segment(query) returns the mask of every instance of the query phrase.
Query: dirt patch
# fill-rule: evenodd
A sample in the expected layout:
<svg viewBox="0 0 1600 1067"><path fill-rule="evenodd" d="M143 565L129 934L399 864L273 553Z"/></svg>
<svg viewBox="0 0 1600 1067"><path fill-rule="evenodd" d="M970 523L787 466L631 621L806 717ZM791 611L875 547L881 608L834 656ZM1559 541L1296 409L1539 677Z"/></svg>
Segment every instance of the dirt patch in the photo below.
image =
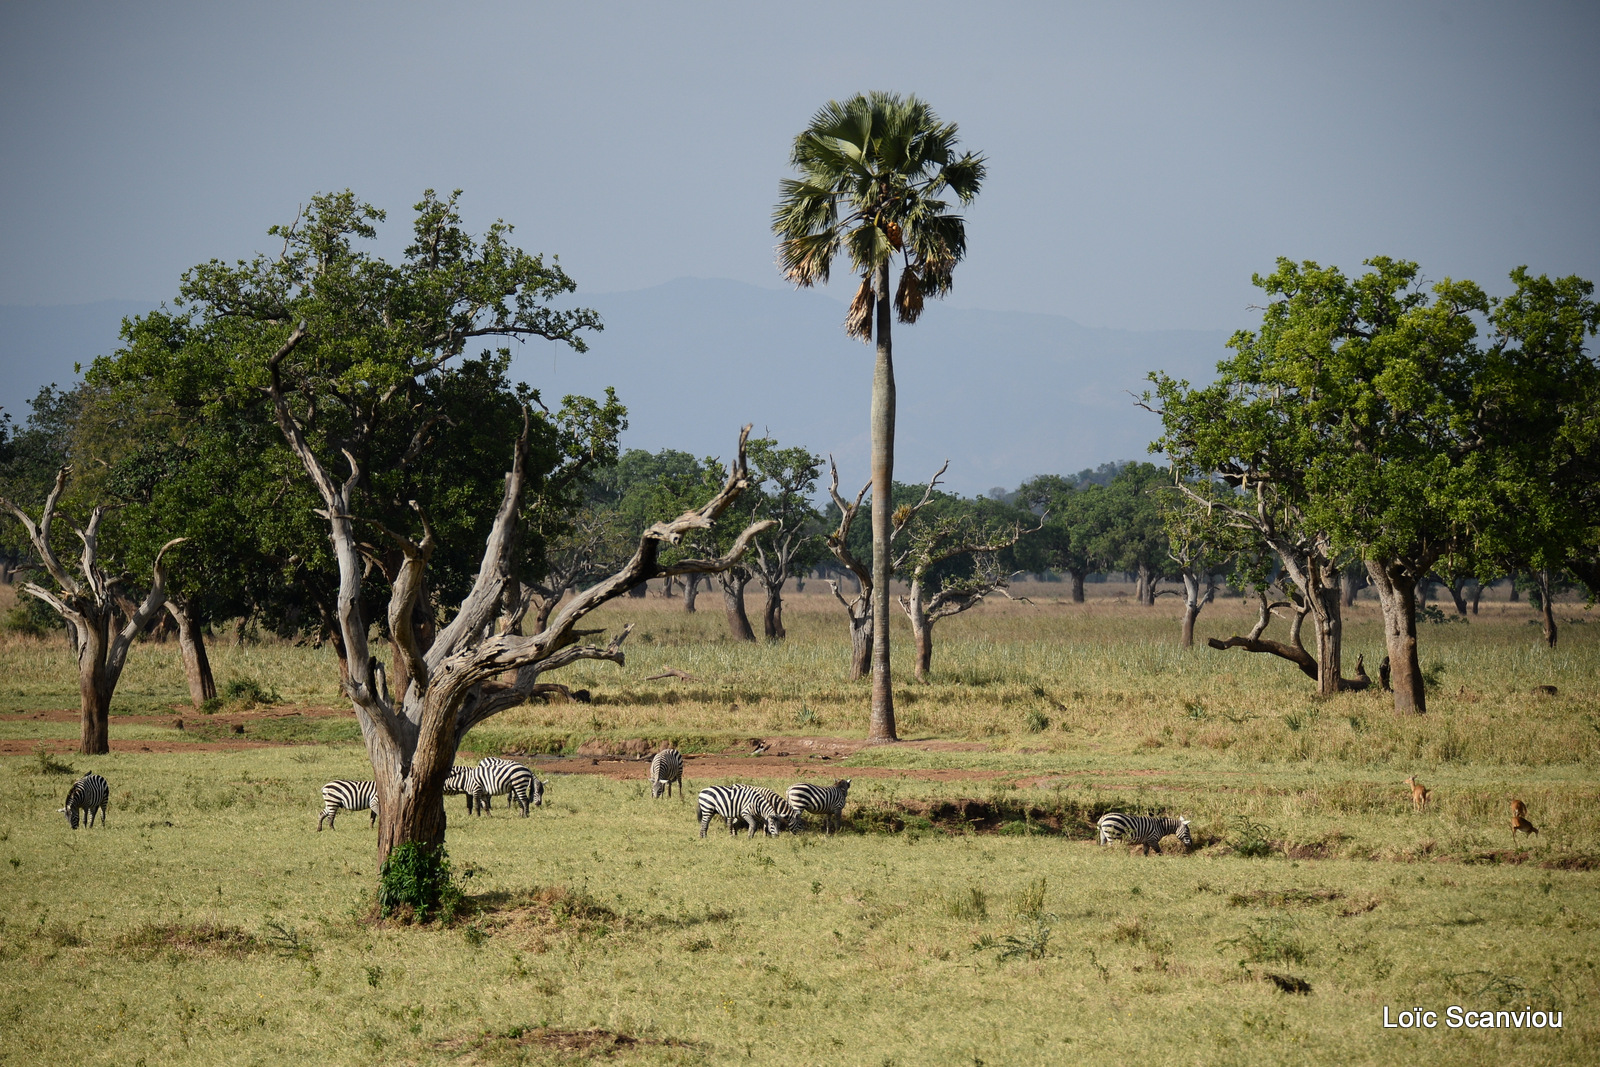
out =
<svg viewBox="0 0 1600 1067"><path fill-rule="evenodd" d="M1540 867L1546 869L1552 869L1582 871L1590 871L1600 869L1600 856L1579 854L1547 860L1540 863Z"/></svg>
<svg viewBox="0 0 1600 1067"><path fill-rule="evenodd" d="M442 1050L473 1056L469 1062L478 1060L476 1053L487 1052L502 1054L521 1048L533 1047L574 1054L587 1058L610 1057L617 1053L649 1047L662 1047L688 1049L696 1047L695 1043L676 1039L640 1037L601 1029L563 1030L541 1027L525 1028L517 1027L503 1034L487 1034L477 1037L441 1042L436 1046Z"/></svg>
<svg viewBox="0 0 1600 1067"><path fill-rule="evenodd" d="M340 717L353 717L353 712L348 708L278 705L268 708L225 712L206 716L189 704L173 705L173 713L153 715L112 714L109 719L111 727L134 724L138 725L171 726L180 718L190 724L212 723L229 725L298 716L309 718ZM17 713L0 713L0 722L40 721L78 723L82 716L78 708L66 709L47 709Z"/></svg>
<svg viewBox="0 0 1600 1067"><path fill-rule="evenodd" d="M832 761L770 751L762 756L686 755L686 777L709 780L749 778L833 781L839 778L864 779L911 779L941 782L997 779L1013 773L997 770L833 766ZM649 762L641 756L552 756L505 753L538 770L558 773L593 774L621 781L647 779Z"/></svg>
<svg viewBox="0 0 1600 1067"><path fill-rule="evenodd" d="M178 752L229 751L282 746L287 742L247 741L194 742L153 740L120 740L113 737L109 743L113 753L151 753L168 754ZM54 754L77 752L79 742L68 739L11 739L0 741L0 756L32 754L42 747L47 752Z"/></svg>

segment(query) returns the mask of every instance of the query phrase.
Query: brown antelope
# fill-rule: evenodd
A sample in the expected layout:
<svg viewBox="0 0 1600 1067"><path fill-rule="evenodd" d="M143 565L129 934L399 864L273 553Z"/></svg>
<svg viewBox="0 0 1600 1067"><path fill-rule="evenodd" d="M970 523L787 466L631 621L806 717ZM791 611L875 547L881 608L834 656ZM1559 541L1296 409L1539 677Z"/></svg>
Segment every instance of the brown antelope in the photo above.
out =
<svg viewBox="0 0 1600 1067"><path fill-rule="evenodd" d="M1518 799L1511 798L1513 843L1515 847L1517 833L1521 832L1529 836L1538 834L1538 829L1526 817L1526 805Z"/></svg>
<svg viewBox="0 0 1600 1067"><path fill-rule="evenodd" d="M1431 791L1417 781L1415 776L1410 776L1405 781L1411 788L1414 807L1419 812L1425 808L1428 803Z"/></svg>

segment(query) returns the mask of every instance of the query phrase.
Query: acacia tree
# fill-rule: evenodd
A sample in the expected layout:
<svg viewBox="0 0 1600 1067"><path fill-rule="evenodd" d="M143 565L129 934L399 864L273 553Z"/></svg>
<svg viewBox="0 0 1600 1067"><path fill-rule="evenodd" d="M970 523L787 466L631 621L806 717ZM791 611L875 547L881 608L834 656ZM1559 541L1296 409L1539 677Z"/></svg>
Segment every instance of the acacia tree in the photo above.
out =
<svg viewBox="0 0 1600 1067"><path fill-rule="evenodd" d="M1094 483L1080 484L1079 478L1056 475L1040 475L1024 483L1018 490L1018 500L1042 519L1043 524L1038 534L1028 540L1026 553L1033 570L1054 570L1068 575L1071 602L1083 603L1085 599L1084 583L1088 575L1107 564L1098 557L1093 549L1101 534L1104 509L1099 505L1106 488Z"/></svg>
<svg viewBox="0 0 1600 1067"><path fill-rule="evenodd" d="M780 640L787 636L783 623L782 587L797 568L812 564L817 538L814 527L821 517L809 500L814 493L822 459L802 447L778 448L774 440L766 438L750 442L750 460L763 490L755 505L755 513L775 522L769 531L754 542L752 551L747 557L747 567L764 590L763 631L766 640Z"/></svg>
<svg viewBox="0 0 1600 1067"><path fill-rule="evenodd" d="M1229 544L1231 531L1225 526L1212 521L1213 513L1210 509L1188 506L1188 498L1169 491L1160 498L1160 512L1165 528L1168 556L1177 569L1184 588L1184 613L1181 626L1180 647L1188 649L1193 647L1195 623L1204 606L1213 600L1216 589L1216 576L1232 553ZM1203 497L1215 494L1215 488L1203 483L1190 488Z"/></svg>
<svg viewBox="0 0 1600 1067"><path fill-rule="evenodd" d="M1136 575L1135 600L1145 606L1153 606L1157 596L1156 586L1168 570L1169 548L1161 514L1153 493L1167 484L1167 477L1150 463L1129 463L1120 469L1106 486L1081 498L1093 511L1095 532L1089 535L1091 553L1106 566Z"/></svg>
<svg viewBox="0 0 1600 1067"><path fill-rule="evenodd" d="M163 608L166 573L163 556L183 539L168 540L154 556L151 584L141 602L134 606L126 598L127 575L107 573L102 564L99 539L108 508L95 504L85 525L73 528L82 548L76 573L61 562L52 540L52 529L72 472L70 466L59 469L38 521L11 500L0 497L0 507L14 515L25 530L35 558L54 584L54 589L28 580L22 590L53 608L66 623L77 659L80 690L81 735L79 752L89 755L109 753L109 706L133 641Z"/></svg>
<svg viewBox="0 0 1600 1067"><path fill-rule="evenodd" d="M903 324L918 321L926 296L943 297L953 286L953 271L967 251L964 221L942 197L948 192L965 205L975 199L986 173L983 158L970 152L957 156L957 126L940 121L926 104L914 96L875 92L824 105L794 142L790 160L801 176L780 182L780 200L773 214L780 266L791 283L804 287L827 282L834 257L845 251L862 280L846 317L846 333L863 341L877 340L871 407L873 577L877 589L888 589L891 573L895 389L891 346L890 269L896 254L903 260L893 298L894 314ZM890 605L886 597L873 601L872 701L868 737L871 742L896 741L889 643Z"/></svg>

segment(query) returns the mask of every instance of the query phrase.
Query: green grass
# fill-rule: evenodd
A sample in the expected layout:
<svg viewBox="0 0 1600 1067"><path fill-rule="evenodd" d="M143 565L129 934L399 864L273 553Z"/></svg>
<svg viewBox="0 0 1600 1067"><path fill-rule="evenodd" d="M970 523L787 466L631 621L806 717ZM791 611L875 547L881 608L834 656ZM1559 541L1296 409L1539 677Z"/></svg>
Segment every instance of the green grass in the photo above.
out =
<svg viewBox="0 0 1600 1067"><path fill-rule="evenodd" d="M1424 663L1440 678L1426 718L1397 718L1379 693L1316 699L1298 671L1260 656L1176 649L1171 604L1158 607L1003 605L941 624L933 684L901 689L902 735L964 742L961 746L867 749L829 766L854 778L846 833L770 840L699 839L691 800L651 802L642 783L554 772L544 811L469 820L453 801L448 849L470 905L452 928L371 924L376 855L364 812L315 833L320 783L370 773L348 717L251 718L246 738L323 742L266 749L55 757L111 781L110 828L71 832L56 811L71 779L30 754L0 759L0 1063L760 1063L967 1064L1588 1063L1600 1034L1595 897L1600 842L1600 628L1568 625L1557 653L1541 648L1521 609L1424 630ZM654 600L608 607L605 621L637 620L626 667L584 665L560 678L596 700L517 708L469 734L468 748L568 751L589 738L677 738L698 752L761 736L861 736L867 690L842 679L843 623L819 598L798 598L782 647L722 641L720 612L687 617ZM331 656L270 643L215 651L219 679L252 678L294 704L334 705ZM187 709L174 646L137 646L125 678L149 710L182 713L187 729L112 721L112 738L206 740L215 724ZM1565 1011L1562 1032L1384 1031L1382 1008L1525 1005ZM1093 815L1110 807L1191 815L1196 852L1147 858L1091 842ZM15 710L72 706L64 646L14 640L0 649ZM75 737L72 724L13 719L0 724L0 741ZM1525 799L1541 836L1511 849L1506 795ZM1368 608L1349 621L1350 652L1377 659L1377 627ZM1249 625L1238 605L1218 605L1201 617L1202 637ZM1434 804L1417 814L1400 779L1415 772L1434 792ZM703 681L645 681L670 665ZM1533 697L1534 684L1557 684L1557 698Z"/></svg>

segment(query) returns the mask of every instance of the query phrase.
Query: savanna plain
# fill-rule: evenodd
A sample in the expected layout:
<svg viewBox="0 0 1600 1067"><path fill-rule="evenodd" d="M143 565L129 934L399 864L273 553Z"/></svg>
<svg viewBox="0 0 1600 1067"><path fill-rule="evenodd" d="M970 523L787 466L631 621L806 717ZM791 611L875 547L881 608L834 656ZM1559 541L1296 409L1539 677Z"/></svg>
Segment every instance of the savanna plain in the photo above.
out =
<svg viewBox="0 0 1600 1067"><path fill-rule="evenodd" d="M625 666L583 663L558 679L593 698L525 706L489 721L464 738L462 763L486 753L519 753L549 784L542 809L471 816L451 797L448 853L465 899L450 920L414 925L374 919L375 837L363 811L316 832L322 782L371 775L329 651L269 639L218 640L211 656L225 700L208 715L189 706L175 645L136 645L113 708L110 756L77 756L75 678L63 639L0 638L0 1057L1 1064L725 1064L1593 1064L1600 1044L1600 612L1562 603L1560 647L1547 649L1525 603L1487 602L1471 621L1422 626L1430 711L1400 718L1381 691L1316 698L1306 677L1282 661L1202 645L1250 627L1252 609L1235 598L1206 608L1195 650L1179 650L1176 602L1146 609L1097 587L1087 604L1062 603L1063 586L1029 586L1030 603L995 603L940 625L930 683L896 685L901 745L864 747L867 685L846 681L847 635L838 607L811 582L790 599L784 643L732 643L711 597L693 614L658 596L615 602L594 617L607 626L633 622ZM732 779L771 785L852 779L843 832L730 840L719 820L701 841L692 807L697 788ZM1561 1030L1385 1029L1383 1010L1561 1010ZM1167 838L1160 856L1094 842L1094 818L1109 810L1191 817L1194 849ZM57 810L74 775L94 770L111 782L110 826L72 831ZM687 799L651 799L639 754L669 742L686 752ZM1346 620L1346 665L1382 658L1377 605L1361 601ZM1539 836L1512 841L1509 797L1523 799ZM1403 779L1414 775L1432 794L1420 811Z"/></svg>

